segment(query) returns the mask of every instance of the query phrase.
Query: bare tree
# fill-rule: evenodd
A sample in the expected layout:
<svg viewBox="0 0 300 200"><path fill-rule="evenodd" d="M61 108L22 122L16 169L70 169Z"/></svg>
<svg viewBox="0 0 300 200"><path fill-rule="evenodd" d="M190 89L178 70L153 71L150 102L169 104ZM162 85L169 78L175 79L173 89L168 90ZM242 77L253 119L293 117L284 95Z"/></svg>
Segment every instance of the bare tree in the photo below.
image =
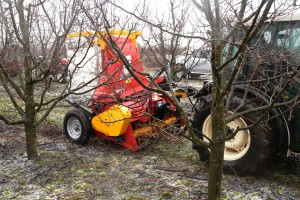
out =
<svg viewBox="0 0 300 200"><path fill-rule="evenodd" d="M47 117L52 110L57 106L59 102L71 94L74 95L88 92L92 88L84 89L83 92L83 87L91 83L96 78L86 79L81 78L81 80L73 85L75 74L81 73L84 64L85 65L95 56L87 51L92 48L88 40L83 41L77 38L67 44L66 40L72 39L68 33L77 30L82 30L83 19L80 15L80 7L76 1L32 1L29 3L22 0L16 1L1 1L0 6L1 33L0 78L2 86L2 100L6 106L0 116L0 120L10 125L16 125L20 124L24 125L26 137L26 146L28 159L34 159L38 157L36 133L36 129ZM53 84L57 84L56 81L67 81L66 85L62 85L61 90L53 92ZM83 46L87 47L86 50L81 49ZM73 45L76 49L69 48Z"/></svg>
<svg viewBox="0 0 300 200"><path fill-rule="evenodd" d="M268 163L274 154L286 153L288 149L288 142L284 141L290 136L281 132L280 127L285 127L285 132L289 131L286 113L290 112L298 103L298 95L286 98L286 91L290 90L290 86L298 75L298 62L290 62L298 57L283 50L283 44L290 42L284 37L291 28L283 28L275 33L272 22L276 23L277 19L288 11L295 9L292 2L281 3L269 0L258 2L244 0L238 2L200 1L193 1L197 21L202 23L194 23L195 30L192 35L172 30L161 21L157 24L144 16L140 16L135 12L128 11L118 4L112 3L117 8L148 24L159 33L157 40L162 43L162 33L178 37L201 40L211 43L211 63L213 82L207 82L205 86L195 97L200 100L196 107L191 127L186 116L179 102L174 102L177 109L186 121L187 137L195 144L194 148L199 152L202 160L209 160L209 199L215 199L220 198L224 159L224 148L225 150L225 167L229 168L238 174L242 175L246 173L253 172ZM134 70L117 46L112 45L129 71ZM196 30L202 29L208 34L208 38L198 34ZM155 91L168 95L158 87ZM289 20L285 19L284 23L289 24ZM168 64L165 60L162 65ZM283 140L273 139L279 137ZM154 90L144 85L147 89ZM105 22L109 24L109 19ZM253 158L257 155L257 160ZM278 34L283 36L274 36Z"/></svg>
<svg viewBox="0 0 300 200"><path fill-rule="evenodd" d="M189 47L189 40L184 41L178 36L171 33L182 33L187 22L188 16L188 4L184 2L169 1L170 8L168 15L156 13L156 16L148 16L156 19L156 22L151 21L154 23L161 24L161 26L166 26L170 30L171 34L165 32L160 28L157 29L148 24L149 29L150 31L149 36L146 40L147 48L152 52L158 52L151 57L147 57L150 61L152 60L154 66L160 68L165 68L166 75L170 81L180 81L184 74L185 70L183 66L187 59L185 57L181 60L178 59L178 56L182 54L187 45Z"/></svg>
<svg viewBox="0 0 300 200"><path fill-rule="evenodd" d="M193 123L199 135L204 134L210 140L209 151L197 147L203 160L208 159L207 155L211 154L209 164L209 199L215 199L221 196L220 188L223 170L223 160L225 155L225 166L234 170L234 172L241 175L254 171L267 164L278 151L279 147L277 138L288 136L277 132L279 124L283 125L285 120L278 120L280 112L287 112L299 101L297 95L288 100L283 100L282 96L298 74L296 66L296 71L290 72L290 59L280 46L274 36L279 33L274 31L274 25L265 21L276 21L284 9L292 9L289 4L280 4L273 1L263 1L256 5L250 1L243 1L236 3L221 4L217 1L212 2L208 1L199 2L193 1L196 7L205 14L211 30L210 38L212 51L211 60L213 76L213 86L208 86L211 90L211 94L202 98L195 114ZM232 17L226 19L223 10L231 10ZM287 106L278 112L274 111L279 104ZM273 38L266 42L267 34L271 34ZM274 80L265 82L266 77ZM289 26L288 20L284 26ZM274 5L275 11L271 11ZM285 27L280 31L286 31Z"/></svg>

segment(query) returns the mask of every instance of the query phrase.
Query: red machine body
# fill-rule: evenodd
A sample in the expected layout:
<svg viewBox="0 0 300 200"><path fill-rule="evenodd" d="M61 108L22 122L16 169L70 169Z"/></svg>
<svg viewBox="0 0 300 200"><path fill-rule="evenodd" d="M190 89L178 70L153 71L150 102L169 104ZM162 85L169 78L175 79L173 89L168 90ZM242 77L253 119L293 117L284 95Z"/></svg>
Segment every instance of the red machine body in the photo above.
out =
<svg viewBox="0 0 300 200"><path fill-rule="evenodd" d="M93 131L96 137L113 141L133 151L138 151L138 138L147 137L157 137L155 130L159 127L164 127L168 124L175 123L178 119L175 107L164 95L147 90L133 78L126 68L115 50L111 48L109 44L101 39L99 43L101 48L101 75L98 81L98 85L94 92L91 100L92 104L92 111L93 115L92 120ZM135 75L144 85L154 87L143 74L144 70L142 64L139 50L136 42L136 38L139 34L126 32L122 31L117 34L111 34L105 38L108 40L113 40L117 45L131 65ZM165 77L161 76L154 81L159 84L164 81ZM115 123L121 123L121 128L115 128ZM128 109L121 112L121 107L125 107ZM126 131L119 131L125 127ZM110 131L101 131L105 129Z"/></svg>

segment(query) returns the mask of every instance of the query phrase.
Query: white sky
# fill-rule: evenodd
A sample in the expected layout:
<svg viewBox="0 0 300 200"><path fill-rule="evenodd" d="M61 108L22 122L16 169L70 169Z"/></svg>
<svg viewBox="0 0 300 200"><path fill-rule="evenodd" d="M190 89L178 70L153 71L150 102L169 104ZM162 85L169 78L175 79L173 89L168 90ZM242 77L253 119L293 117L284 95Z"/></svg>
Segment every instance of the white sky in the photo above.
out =
<svg viewBox="0 0 300 200"><path fill-rule="evenodd" d="M139 16L143 9L148 7L150 12L149 13L153 16L151 17L157 18L157 16L161 20L167 21L169 16L170 8L169 4L169 0L110 0L121 6L125 9L138 15ZM190 5L187 15L189 14L189 18L190 22L187 22L185 28L185 32L188 36L191 32L205 37L205 34L209 28L203 26L203 24L206 24L203 16L201 17L198 10L192 5ZM285 3L292 5L294 0L276 0L276 3L272 10L278 9L278 5ZM232 8L224 5L223 10L221 14L225 17L232 15ZM138 27L141 28L137 31L143 31L143 36L148 36L149 32L146 28L142 28ZM237 5L237 9L241 0L231 0L227 2L229 2L233 5ZM262 0L252 0L251 2L253 7L256 7ZM121 16L126 14L119 11L114 11L113 15ZM125 20L138 20L132 17ZM176 12L178 18L180 18L180 12ZM185 0L186 3L191 3L191 0ZM248 10L250 14L251 10L249 5ZM150 21L156 24L159 23L154 21ZM180 7L178 10L179 11ZM156 19L151 19L154 20Z"/></svg>
<svg viewBox="0 0 300 200"><path fill-rule="evenodd" d="M122 5L123 8L130 12L132 12L140 16L140 14L143 10L148 8L148 12L151 16L151 22L155 24L159 24L158 20L162 21L167 22L168 19L170 19L170 1L168 0L116 0L111 0L115 3L119 5ZM149 31L145 28L143 28L137 31L143 31L143 36L147 37L148 35L149 37ZM176 17L181 18L181 16L180 12L176 12ZM186 29L186 30L191 29L191 26L187 25L189 24L187 22ZM175 10L178 11L184 7L181 5ZM124 15L118 12L117 12L118 15ZM191 1L185 1L185 5L186 3ZM178 0L177 5L179 1Z"/></svg>

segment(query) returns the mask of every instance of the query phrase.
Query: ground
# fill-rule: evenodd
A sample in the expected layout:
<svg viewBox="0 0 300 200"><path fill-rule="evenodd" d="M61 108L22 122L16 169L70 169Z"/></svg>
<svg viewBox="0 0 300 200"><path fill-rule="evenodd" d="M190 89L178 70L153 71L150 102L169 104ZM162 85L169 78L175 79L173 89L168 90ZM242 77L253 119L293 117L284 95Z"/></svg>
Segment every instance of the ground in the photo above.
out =
<svg viewBox="0 0 300 200"><path fill-rule="evenodd" d="M53 111L45 123L38 128L38 141L39 159L35 161L27 161L25 146L25 134L22 126L9 126L0 121L0 199L68 199L72 200L83 199L141 200L146 199L207 199L207 165L201 162L196 152L192 150L191 143L181 138L176 138L166 133L155 139L148 139L138 152L132 152L111 142L92 138L86 145L77 145L69 142L64 135L62 129L62 121L66 111L60 108ZM241 177L233 175L224 175L222 199L300 199L300 181L299 156L276 165L269 169L251 176ZM198 87L199 82L194 81L193 86ZM4 94L0 98L6 99Z"/></svg>
<svg viewBox="0 0 300 200"><path fill-rule="evenodd" d="M21 126L8 126L0 122L0 156L1 160L0 169L0 199L120 199L207 199L207 167L205 163L201 163L196 152L192 150L191 145L188 141L181 139L174 139L167 135L163 135L156 139L149 140L147 144L137 152L131 152L113 143L97 139L91 139L87 145L78 145L70 143L63 134L60 126L45 124L38 129L39 159L35 161L28 161L25 154L25 146L24 133ZM293 169L298 166L295 162L287 166L282 164L277 166L272 170L266 171L255 176L240 177L233 175L224 175L223 190L223 199L300 199L300 176L299 169Z"/></svg>

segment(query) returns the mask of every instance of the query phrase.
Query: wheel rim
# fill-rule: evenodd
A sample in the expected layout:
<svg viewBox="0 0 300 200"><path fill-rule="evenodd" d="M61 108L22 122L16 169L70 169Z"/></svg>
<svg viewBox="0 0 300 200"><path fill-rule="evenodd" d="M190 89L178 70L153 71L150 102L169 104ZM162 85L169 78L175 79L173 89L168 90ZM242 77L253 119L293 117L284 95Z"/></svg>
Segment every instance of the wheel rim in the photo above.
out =
<svg viewBox="0 0 300 200"><path fill-rule="evenodd" d="M68 120L67 124L67 128L68 134L71 138L76 140L77 139L81 136L82 132L82 126L80 122L77 118L73 117L72 117Z"/></svg>
<svg viewBox="0 0 300 200"><path fill-rule="evenodd" d="M225 141L224 158L224 160L231 161L239 159L245 155L249 149L251 140L250 134L250 130L240 130L232 139ZM212 136L212 126L211 115L209 115L204 122L202 130L203 134L204 134L209 138L213 137ZM240 117L230 122L226 125L233 131L234 131L239 127L246 127L247 123ZM232 112L228 112L228 116L232 115Z"/></svg>

